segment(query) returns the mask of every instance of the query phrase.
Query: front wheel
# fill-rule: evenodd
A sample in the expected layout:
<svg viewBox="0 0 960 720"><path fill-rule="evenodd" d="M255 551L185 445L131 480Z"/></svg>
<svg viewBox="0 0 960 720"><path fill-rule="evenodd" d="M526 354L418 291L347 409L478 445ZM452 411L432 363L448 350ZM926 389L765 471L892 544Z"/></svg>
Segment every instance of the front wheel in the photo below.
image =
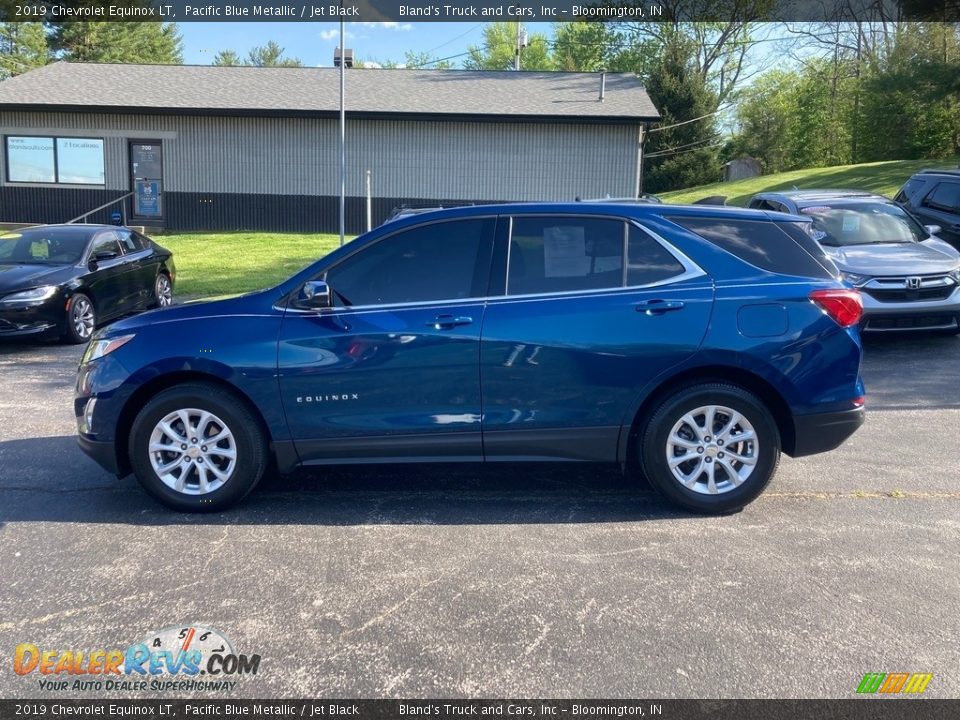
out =
<svg viewBox="0 0 960 720"><path fill-rule="evenodd" d="M780 436L774 420L766 406L752 394L736 385L711 383L684 388L665 401L656 409L642 428L640 438L640 463L647 478L655 488L676 504L693 511L720 514L737 511L758 497L768 485L776 471L780 456Z"/></svg>
<svg viewBox="0 0 960 720"><path fill-rule="evenodd" d="M148 402L138 414L132 426L128 448L131 466L138 480L150 495L174 510L189 512L206 512L223 510L239 501L253 489L265 471L268 453L267 442L257 420L243 402L218 387L202 383L189 383L167 389Z"/></svg>
<svg viewBox="0 0 960 720"><path fill-rule="evenodd" d="M155 281L154 298L153 307L157 307L161 308L168 307L173 304L173 297L172 284L169 276L164 272L160 272L157 276Z"/></svg>
<svg viewBox="0 0 960 720"><path fill-rule="evenodd" d="M62 339L69 343L77 344L88 342L96 327L96 310L90 298L80 292L71 297L67 308Z"/></svg>

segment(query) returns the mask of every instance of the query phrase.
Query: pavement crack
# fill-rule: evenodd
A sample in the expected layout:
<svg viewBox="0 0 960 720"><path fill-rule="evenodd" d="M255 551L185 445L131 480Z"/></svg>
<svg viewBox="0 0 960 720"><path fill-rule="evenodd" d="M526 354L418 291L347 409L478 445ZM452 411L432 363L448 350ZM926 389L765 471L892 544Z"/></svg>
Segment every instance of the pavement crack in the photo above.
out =
<svg viewBox="0 0 960 720"><path fill-rule="evenodd" d="M372 626L381 622L390 616L415 597L420 593L429 587L437 583L445 577L445 572L433 580L422 585L397 603L386 610L382 613L369 620L360 626L347 631L342 634L342 638L365 630Z"/></svg>

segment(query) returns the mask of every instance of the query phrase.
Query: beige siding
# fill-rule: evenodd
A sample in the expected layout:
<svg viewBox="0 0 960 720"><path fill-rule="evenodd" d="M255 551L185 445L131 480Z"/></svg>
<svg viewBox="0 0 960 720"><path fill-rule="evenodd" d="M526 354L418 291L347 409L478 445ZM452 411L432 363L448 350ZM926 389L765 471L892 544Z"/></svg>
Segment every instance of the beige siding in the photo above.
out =
<svg viewBox="0 0 960 720"><path fill-rule="evenodd" d="M372 170L373 196L395 198L453 198L465 200L571 200L577 196L630 196L636 191L638 125L571 124L365 120L347 120L348 196L364 195L364 171ZM166 190L170 192L240 193L331 196L339 194L337 119L150 116L68 113L0 112L0 134L52 132L105 138L107 189L128 189L127 140L163 140Z"/></svg>

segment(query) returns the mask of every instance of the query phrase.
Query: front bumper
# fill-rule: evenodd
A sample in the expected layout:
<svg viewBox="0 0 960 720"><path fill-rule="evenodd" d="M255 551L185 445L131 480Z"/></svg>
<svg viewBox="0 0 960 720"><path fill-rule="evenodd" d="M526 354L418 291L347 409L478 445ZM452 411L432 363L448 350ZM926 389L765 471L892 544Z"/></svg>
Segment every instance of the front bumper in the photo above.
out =
<svg viewBox="0 0 960 720"><path fill-rule="evenodd" d="M61 330L65 312L61 311L60 300L55 304L47 300L43 304L8 307L0 307L0 337L17 337L41 334Z"/></svg>
<svg viewBox="0 0 960 720"><path fill-rule="evenodd" d="M118 466L114 442L110 441L96 441L80 433L77 438L78 444L82 451L94 460L102 467L106 470L118 476L122 474Z"/></svg>
<svg viewBox="0 0 960 720"><path fill-rule="evenodd" d="M821 453L835 449L853 434L865 422L865 411L863 407L836 412L793 416L795 439L792 456L799 457Z"/></svg>
<svg viewBox="0 0 960 720"><path fill-rule="evenodd" d="M960 287L945 299L933 300L905 300L892 302L879 300L861 288L861 295L864 307L860 328L864 332L880 332L922 330L949 330L957 328L960 323Z"/></svg>

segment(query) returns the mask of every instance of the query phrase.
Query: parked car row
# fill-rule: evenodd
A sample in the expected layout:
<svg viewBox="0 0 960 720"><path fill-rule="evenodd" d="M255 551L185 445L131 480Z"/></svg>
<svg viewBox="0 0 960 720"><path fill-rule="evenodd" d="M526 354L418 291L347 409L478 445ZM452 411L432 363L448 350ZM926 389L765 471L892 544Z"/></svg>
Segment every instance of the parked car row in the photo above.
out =
<svg viewBox="0 0 960 720"><path fill-rule="evenodd" d="M68 224L30 227L0 236L0 337L56 335L71 343L87 342L97 326L126 315L155 307L166 307L172 303L176 270L172 254L149 238L126 227Z"/></svg>

